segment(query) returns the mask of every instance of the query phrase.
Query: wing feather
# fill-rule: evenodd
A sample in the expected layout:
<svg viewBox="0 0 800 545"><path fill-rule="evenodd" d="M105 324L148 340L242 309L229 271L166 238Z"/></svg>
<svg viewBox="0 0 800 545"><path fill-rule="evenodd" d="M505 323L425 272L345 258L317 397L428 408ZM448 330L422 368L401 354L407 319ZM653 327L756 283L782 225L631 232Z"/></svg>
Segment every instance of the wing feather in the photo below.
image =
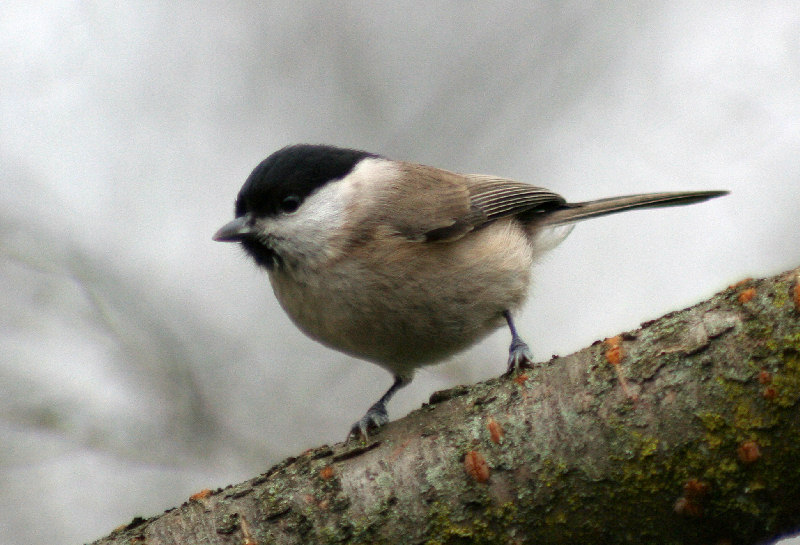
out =
<svg viewBox="0 0 800 545"><path fill-rule="evenodd" d="M527 213L540 209L549 209L565 203L563 197L547 189L512 180L482 175L465 175L469 186L471 202L474 206L483 211L489 221L507 216Z"/></svg>
<svg viewBox="0 0 800 545"><path fill-rule="evenodd" d="M387 212L382 222L389 225L392 230L412 240L423 241L452 241L489 222L508 216L532 214L539 210L549 210L566 202L561 196L543 188L516 181L492 176L459 174L431 167L409 163L399 163L403 171L403 184L389 184L389 191L385 194Z"/></svg>
<svg viewBox="0 0 800 545"><path fill-rule="evenodd" d="M410 163L395 163L401 170L398 177L404 181L399 183L389 180L380 206L386 211L380 223L385 225L392 231L415 241L442 241L458 239L474 228L474 224L482 222L482 213L471 206L469 189L461 175L432 167Z"/></svg>

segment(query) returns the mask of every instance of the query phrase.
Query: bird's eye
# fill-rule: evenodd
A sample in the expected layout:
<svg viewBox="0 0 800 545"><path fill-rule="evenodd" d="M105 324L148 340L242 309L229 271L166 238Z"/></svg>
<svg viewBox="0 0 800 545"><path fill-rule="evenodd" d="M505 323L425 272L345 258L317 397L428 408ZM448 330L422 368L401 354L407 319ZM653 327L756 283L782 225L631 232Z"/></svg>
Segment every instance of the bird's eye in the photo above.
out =
<svg viewBox="0 0 800 545"><path fill-rule="evenodd" d="M300 204L300 198L296 195L289 195L282 200L280 204L280 208L282 212L286 213L290 213L294 212L299 208Z"/></svg>

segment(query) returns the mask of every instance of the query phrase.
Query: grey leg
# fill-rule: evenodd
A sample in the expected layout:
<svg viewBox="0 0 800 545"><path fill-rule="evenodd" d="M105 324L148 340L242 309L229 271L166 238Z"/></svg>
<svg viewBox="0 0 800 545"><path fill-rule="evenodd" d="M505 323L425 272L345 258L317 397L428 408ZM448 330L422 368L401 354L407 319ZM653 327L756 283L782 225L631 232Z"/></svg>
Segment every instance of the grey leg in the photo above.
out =
<svg viewBox="0 0 800 545"><path fill-rule="evenodd" d="M352 426L347 438L348 441L354 434L366 440L368 439L368 431L377 429L386 424L389 420L386 405L396 391L403 387L411 382L411 378L405 378L395 375L393 384L377 402L371 406L363 417Z"/></svg>
<svg viewBox="0 0 800 545"><path fill-rule="evenodd" d="M531 367L533 364L533 355L529 347L521 338L518 333L512 318L510 312L506 310L502 313L506 320L512 336L511 344L510 344L507 374L511 374L515 371L525 367Z"/></svg>

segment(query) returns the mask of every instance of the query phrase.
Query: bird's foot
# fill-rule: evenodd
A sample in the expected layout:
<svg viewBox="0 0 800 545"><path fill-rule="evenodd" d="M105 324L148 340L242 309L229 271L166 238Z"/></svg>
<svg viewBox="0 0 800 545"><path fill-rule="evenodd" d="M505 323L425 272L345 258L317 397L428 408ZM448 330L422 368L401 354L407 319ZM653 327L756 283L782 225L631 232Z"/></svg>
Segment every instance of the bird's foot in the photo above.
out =
<svg viewBox="0 0 800 545"><path fill-rule="evenodd" d="M505 375L509 375L523 368L532 368L534 363L533 354L528 345L518 337L513 339L509 349L508 367Z"/></svg>
<svg viewBox="0 0 800 545"><path fill-rule="evenodd" d="M388 413L384 403L379 402L371 406L364 416L359 420L353 424L347 437L346 443L354 436L361 439L366 442L369 438L368 432L376 430L388 423L389 421Z"/></svg>

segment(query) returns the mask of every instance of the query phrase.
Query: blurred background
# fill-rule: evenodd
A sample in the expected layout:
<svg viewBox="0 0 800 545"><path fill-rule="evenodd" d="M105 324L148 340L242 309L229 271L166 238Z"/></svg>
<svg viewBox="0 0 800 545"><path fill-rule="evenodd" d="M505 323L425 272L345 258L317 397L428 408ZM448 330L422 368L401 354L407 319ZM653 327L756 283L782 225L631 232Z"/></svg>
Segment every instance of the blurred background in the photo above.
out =
<svg viewBox="0 0 800 545"><path fill-rule="evenodd" d="M539 2L395 1L391 3L307 1L257 3L4 1L0 28L0 543L30 545L92 541L138 515L153 516L202 489L220 487L256 475L289 454L344 439L350 424L392 383L387 372L322 347L301 335L278 307L265 276L233 245L213 243L210 235L232 216L234 196L251 169L269 153L292 142L331 143L458 171L494 174L546 186L575 201L637 192L729 188L731 196L690 207L627 214L585 222L538 266L532 297L517 323L539 359L565 354L700 300L743 278L766 276L800 265L797 208L800 196L800 16L796 1L734 2ZM500 332L443 365L425 369L389 406L393 420L420 405L433 391L498 375L504 370L509 334Z"/></svg>

